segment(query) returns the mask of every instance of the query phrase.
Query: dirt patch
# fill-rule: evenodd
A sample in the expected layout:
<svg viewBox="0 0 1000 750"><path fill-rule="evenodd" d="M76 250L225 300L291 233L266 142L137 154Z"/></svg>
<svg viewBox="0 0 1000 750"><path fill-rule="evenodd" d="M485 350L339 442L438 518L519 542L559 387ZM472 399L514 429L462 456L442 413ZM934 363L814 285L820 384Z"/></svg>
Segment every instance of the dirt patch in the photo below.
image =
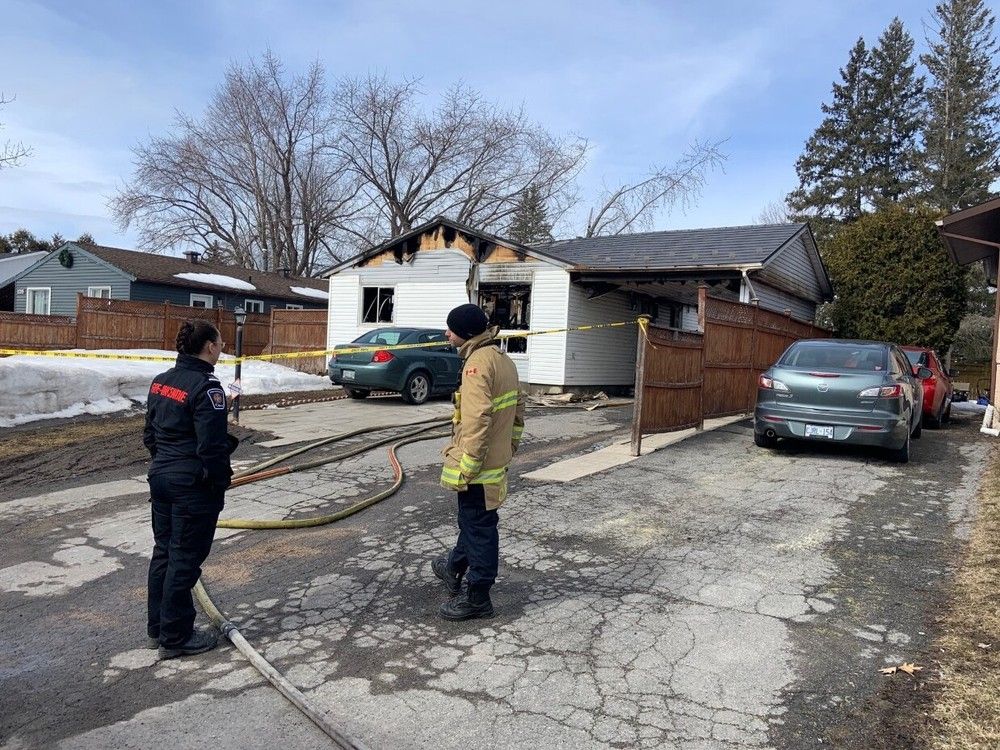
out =
<svg viewBox="0 0 1000 750"><path fill-rule="evenodd" d="M0 439L0 485L6 488L35 487L44 492L47 484L98 474L106 474L110 469L122 471L123 475L144 473L150 456L142 443L144 415L129 414L83 419L65 420L21 427ZM235 425L230 425L230 432L247 445L270 439L272 434L254 431Z"/></svg>

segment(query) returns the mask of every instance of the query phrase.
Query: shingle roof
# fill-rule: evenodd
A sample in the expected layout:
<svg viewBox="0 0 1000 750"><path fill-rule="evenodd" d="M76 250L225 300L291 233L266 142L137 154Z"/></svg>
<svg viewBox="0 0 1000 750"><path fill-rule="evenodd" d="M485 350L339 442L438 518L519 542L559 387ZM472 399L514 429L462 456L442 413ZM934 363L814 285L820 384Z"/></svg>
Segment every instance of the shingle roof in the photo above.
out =
<svg viewBox="0 0 1000 750"><path fill-rule="evenodd" d="M316 298L295 293L290 288L296 286L326 291L329 285L322 279L290 276L286 278L280 273L265 272L201 261L194 263L184 258L82 243L73 243L107 263L144 282L198 289L212 289L232 292L232 287L177 278L174 274L189 273L220 274L251 283L260 295L297 302L319 302Z"/></svg>
<svg viewBox="0 0 1000 750"><path fill-rule="evenodd" d="M563 240L537 246L537 249L572 264L578 270L610 271L669 270L709 267L750 265L762 263L805 228L806 224L756 225L688 230L677 230Z"/></svg>

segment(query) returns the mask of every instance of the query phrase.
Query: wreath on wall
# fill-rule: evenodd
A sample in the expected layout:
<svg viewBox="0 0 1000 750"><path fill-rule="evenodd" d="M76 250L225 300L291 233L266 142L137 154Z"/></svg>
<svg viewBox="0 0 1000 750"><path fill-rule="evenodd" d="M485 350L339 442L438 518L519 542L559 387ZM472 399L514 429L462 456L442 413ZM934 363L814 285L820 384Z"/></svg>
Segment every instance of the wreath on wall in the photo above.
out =
<svg viewBox="0 0 1000 750"><path fill-rule="evenodd" d="M68 247L64 247L60 252L58 258L61 265L67 268L71 268L73 264L74 259Z"/></svg>

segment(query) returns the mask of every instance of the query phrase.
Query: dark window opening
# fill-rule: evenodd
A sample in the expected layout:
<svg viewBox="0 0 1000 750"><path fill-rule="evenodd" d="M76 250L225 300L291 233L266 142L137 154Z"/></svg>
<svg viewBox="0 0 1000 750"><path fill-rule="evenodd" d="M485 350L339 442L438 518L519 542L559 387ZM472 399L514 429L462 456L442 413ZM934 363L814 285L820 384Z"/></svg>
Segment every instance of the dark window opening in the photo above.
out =
<svg viewBox="0 0 1000 750"><path fill-rule="evenodd" d="M530 311L531 285L524 283L518 284L481 284L479 291L479 305L487 315L491 326L498 326L503 330L528 330L530 326ZM527 353L527 337L515 337L503 340L502 349L508 353Z"/></svg>
<svg viewBox="0 0 1000 750"><path fill-rule="evenodd" d="M530 306L531 284L482 284L479 290L479 305L487 315L491 326L498 326L503 330L528 330L530 326Z"/></svg>
<svg viewBox="0 0 1000 750"><path fill-rule="evenodd" d="M394 288L364 287L363 291L362 312L362 323L391 323L393 319L393 304Z"/></svg>

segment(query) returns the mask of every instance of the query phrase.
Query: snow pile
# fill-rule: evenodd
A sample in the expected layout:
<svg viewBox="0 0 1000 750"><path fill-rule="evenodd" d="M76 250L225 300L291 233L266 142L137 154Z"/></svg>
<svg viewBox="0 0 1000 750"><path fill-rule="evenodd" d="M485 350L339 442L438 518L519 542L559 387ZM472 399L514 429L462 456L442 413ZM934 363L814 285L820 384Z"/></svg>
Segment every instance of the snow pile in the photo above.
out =
<svg viewBox="0 0 1000 750"><path fill-rule="evenodd" d="M106 414L144 405L152 378L171 367L170 362L86 359L20 355L0 359L0 428L44 419L72 417L84 414ZM242 393L247 395L328 388L330 384L328 378L298 372L275 363L252 361L243 363L241 374ZM232 356L223 355L215 371L225 387L234 380L234 365L225 363ZM96 350L102 353L169 357L176 358L176 353L158 350Z"/></svg>
<svg viewBox="0 0 1000 750"><path fill-rule="evenodd" d="M232 277L224 275L211 273L205 273L186 272L174 274L175 278L211 285L218 286L244 291L255 291L256 287L251 283Z"/></svg>
<svg viewBox="0 0 1000 750"><path fill-rule="evenodd" d="M290 288L292 292L304 296L322 300L324 301L328 301L328 292L322 290L311 288L307 288L295 286L291 286Z"/></svg>

